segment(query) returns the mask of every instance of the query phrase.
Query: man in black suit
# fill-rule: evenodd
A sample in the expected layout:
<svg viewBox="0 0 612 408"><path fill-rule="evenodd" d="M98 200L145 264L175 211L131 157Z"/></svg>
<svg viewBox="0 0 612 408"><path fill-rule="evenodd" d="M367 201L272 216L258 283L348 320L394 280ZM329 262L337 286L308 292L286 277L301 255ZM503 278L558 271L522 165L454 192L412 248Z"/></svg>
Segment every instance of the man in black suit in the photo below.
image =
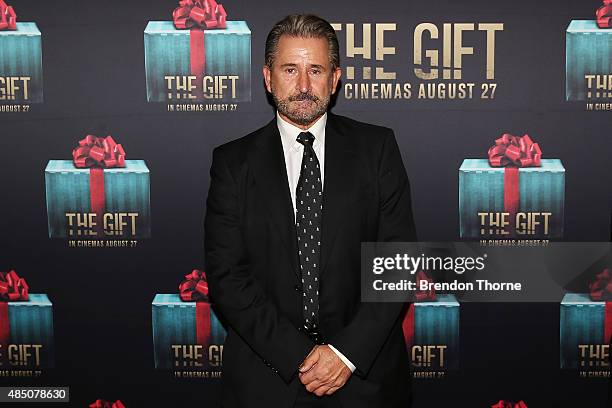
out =
<svg viewBox="0 0 612 408"><path fill-rule="evenodd" d="M205 223L206 269L211 297L217 311L229 325L224 350L223 407L409 407L411 401L409 362L402 331L403 303L362 303L360 297L360 242L416 241L411 205L409 184L393 131L326 112L341 75L337 36L329 23L313 15L292 15L277 23L268 35L263 76L277 108L276 118L257 131L214 149Z"/></svg>

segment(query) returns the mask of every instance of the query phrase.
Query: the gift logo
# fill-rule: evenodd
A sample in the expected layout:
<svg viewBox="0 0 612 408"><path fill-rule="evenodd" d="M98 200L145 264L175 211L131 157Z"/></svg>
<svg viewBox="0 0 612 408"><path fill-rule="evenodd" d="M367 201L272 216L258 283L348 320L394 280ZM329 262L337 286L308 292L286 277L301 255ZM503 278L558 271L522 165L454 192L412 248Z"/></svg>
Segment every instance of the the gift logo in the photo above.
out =
<svg viewBox="0 0 612 408"><path fill-rule="evenodd" d="M126 160L126 153L121 144L117 143L111 135L101 137L87 134L72 151L72 160L50 160L45 171L47 207L50 238L67 238L69 247L135 247L138 239L150 237L150 201L149 170L143 160Z"/></svg>
<svg viewBox="0 0 612 408"><path fill-rule="evenodd" d="M446 357L447 345L413 345L411 351L411 356L412 366L417 368L434 369L446 369Z"/></svg>
<svg viewBox="0 0 612 408"><path fill-rule="evenodd" d="M579 344L577 352L579 357L578 361L580 370L599 370L608 371L607 377L609 373L610 364L609 360L610 356L610 344Z"/></svg>
<svg viewBox="0 0 612 408"><path fill-rule="evenodd" d="M84 213L66 212L66 220L67 234L69 238L86 237L97 237L101 238L110 237L124 237L133 238L137 237L138 212L126 212L110 213L106 212L100 213Z"/></svg>
<svg viewBox="0 0 612 408"><path fill-rule="evenodd" d="M454 295L442 294L436 294L434 289L416 291L416 301L409 306L403 319L402 326L405 343L409 356L413 378L428 379L437 379L444 378L449 370L455 370L459 368L459 305ZM417 273L416 280L419 284L434 281L421 271ZM437 339L440 341L434 343L430 339Z"/></svg>
<svg viewBox="0 0 612 408"><path fill-rule="evenodd" d="M30 101L30 86L31 76L8 76L6 77L0 77L0 101L15 101L17 100Z"/></svg>
<svg viewBox="0 0 612 408"><path fill-rule="evenodd" d="M601 7L596 10L594 19L588 20L572 20L566 31L566 101L586 101L586 111L607 111L612 110L612 58L610 58L612 50L612 30L610 30L612 23L612 0L603 0Z"/></svg>
<svg viewBox="0 0 612 408"><path fill-rule="evenodd" d="M9 344L4 347L0 343L0 367L6 365L15 368L35 367L37 368L42 366L44 347L42 344Z"/></svg>
<svg viewBox="0 0 612 408"><path fill-rule="evenodd" d="M172 21L149 21L144 33L145 47L145 65L147 88L147 101L152 102L168 102L167 111L218 111L237 110L238 102L251 101L251 32L246 22L238 20L229 20L225 7L214 0L183 0L172 14Z"/></svg>
<svg viewBox="0 0 612 408"><path fill-rule="evenodd" d="M434 100L476 99L487 100L495 98L497 89L495 78L495 53L497 36L504 30L504 23L449 23L437 24L426 22L418 24L412 31L412 41L405 41L409 38L397 23L366 22L358 24L352 22L332 24L338 35L339 41L344 43L346 66L342 94L345 100L404 100L411 99ZM476 70L469 56L480 52L486 56L484 64ZM481 35L477 43L468 43L464 38L468 33L477 33ZM408 51L412 46L412 56ZM409 66L404 61L412 61ZM473 72L481 72L475 77Z"/></svg>
<svg viewBox="0 0 612 408"><path fill-rule="evenodd" d="M45 294L29 294L29 286L24 278L19 276L14 270L7 272L0 272L0 377L39 377L42 373L41 368L53 366L52 347L53 340L52 305L48 298Z"/></svg>
<svg viewBox="0 0 612 408"><path fill-rule="evenodd" d="M224 344L226 336L226 331L214 312L208 294L208 284L205 272L199 269L193 269L181 282L178 287L178 293L168 294L156 294L152 304L152 319L155 368L172 370L174 378L220 378L222 374Z"/></svg>
<svg viewBox="0 0 612 408"><path fill-rule="evenodd" d="M0 53L1 57L0 62L0 112L28 112L29 104L42 102L42 60L41 33L34 22L17 22L17 15L14 9L3 0L0 0Z"/></svg>
<svg viewBox="0 0 612 408"><path fill-rule="evenodd" d="M199 344L173 344L171 347L171 352L173 359L175 368L199 368L203 367L220 368L222 367L223 355L223 344L211 344L206 347Z"/></svg>
<svg viewBox="0 0 612 408"><path fill-rule="evenodd" d="M465 159L459 170L459 199L460 237L465 238L480 238L484 245L496 245L505 241L509 245L545 245L553 238L563 237L565 182L565 169L559 159L543 159L540 145L534 142L528 134L520 136L504 133L487 151L487 159Z"/></svg>
<svg viewBox="0 0 612 408"><path fill-rule="evenodd" d="M521 236L531 236L538 235L544 237L550 236L550 225L553 214L550 212L517 212L511 222L510 218L511 214L508 212L477 212L480 225L480 233L481 237L502 236L508 236L514 234Z"/></svg>

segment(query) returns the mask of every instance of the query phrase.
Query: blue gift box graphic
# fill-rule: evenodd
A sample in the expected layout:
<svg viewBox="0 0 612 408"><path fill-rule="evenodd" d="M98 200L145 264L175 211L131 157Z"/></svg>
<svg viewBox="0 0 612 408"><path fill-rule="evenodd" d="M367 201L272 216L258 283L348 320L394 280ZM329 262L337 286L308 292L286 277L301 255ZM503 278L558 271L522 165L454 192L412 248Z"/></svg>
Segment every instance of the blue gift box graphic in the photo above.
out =
<svg viewBox="0 0 612 408"><path fill-rule="evenodd" d="M7 367L14 369L33 368L52 368L54 364L54 345L52 304L46 294L28 294L28 301L14 301L8 302L8 315L10 331L10 337L7 350L1 350L2 360L7 361ZM22 349L27 355L19 352L19 346L28 346L27 349ZM22 357L27 356L27 361ZM39 359L38 366L35 362Z"/></svg>
<svg viewBox="0 0 612 408"><path fill-rule="evenodd" d="M460 237L465 238L481 238L481 225L478 213L499 213L504 212L504 167L491 167L487 159L465 159L459 169L459 207ZM519 168L519 212L528 213L551 213L548 234L545 238L559 238L563 237L564 215L565 180L565 169L559 159L541 159L541 167L525 167Z"/></svg>
<svg viewBox="0 0 612 408"><path fill-rule="evenodd" d="M560 365L562 369L577 369L586 370L601 369L610 370L610 365L601 365L602 361L608 360L604 354L609 355L609 345L604 337L605 329L606 301L592 301L588 294L569 293L564 296L560 306ZM592 359L596 356L600 361Z"/></svg>
<svg viewBox="0 0 612 408"><path fill-rule="evenodd" d="M211 76L237 76L235 89L225 89L223 96L204 100L212 102L224 101L229 102L251 101L251 31L245 21L227 21L227 29L210 29L204 30L204 36L205 64L204 75ZM147 102L167 102L169 94L166 76L191 76L191 30L176 29L171 21L150 21L147 25L144 32L145 64L147 95ZM194 99L180 99L172 101L179 102L192 102ZM230 81L225 84L230 86Z"/></svg>
<svg viewBox="0 0 612 408"><path fill-rule="evenodd" d="M17 30L0 30L0 84L3 89L12 89L13 85L17 85L19 89L9 92L0 93L0 103L39 103L43 101L41 33L34 22L17 22ZM14 84L7 84L7 77L20 78L30 78L17 80Z"/></svg>
<svg viewBox="0 0 612 408"><path fill-rule="evenodd" d="M176 368L175 358L172 345L198 345L196 331L196 302L190 302L182 301L178 294L156 294L152 303L152 318L154 353L155 368L164 369ZM226 331L214 312L210 309L210 344L201 345L204 360L208 359L209 346L213 345L220 346L225 342ZM202 368L211 368L204 364ZM219 365L216 369L221 369Z"/></svg>
<svg viewBox="0 0 612 408"><path fill-rule="evenodd" d="M91 212L90 181L90 168L78 168L69 160L50 160L45 170L46 195L49 231L49 238L64 238L68 237L66 213L86 213ZM149 238L151 233L150 196L150 189L149 170L143 160L125 160L125 167L109 168L104 169L104 182L105 212L110 213L127 212L138 213L135 236L125 236L129 238Z"/></svg>
<svg viewBox="0 0 612 408"><path fill-rule="evenodd" d="M572 20L566 31L566 100L573 101L592 99L612 99L612 84L609 76L612 75L612 29L600 29L594 20ZM588 80L585 75L595 75L606 76L608 84L604 84L601 77L599 81L604 87L597 89L597 78L591 78L591 87L588 87Z"/></svg>
<svg viewBox="0 0 612 408"><path fill-rule="evenodd" d="M412 331L414 336L411 343L407 335L407 345L413 368L419 370L459 369L459 327L460 305L457 301L455 296L450 294L438 294L435 301L416 302L410 307L414 307L414 318ZM430 347L427 353L434 352L436 363L421 360L425 347ZM404 323L405 330L411 330L407 328L408 315Z"/></svg>

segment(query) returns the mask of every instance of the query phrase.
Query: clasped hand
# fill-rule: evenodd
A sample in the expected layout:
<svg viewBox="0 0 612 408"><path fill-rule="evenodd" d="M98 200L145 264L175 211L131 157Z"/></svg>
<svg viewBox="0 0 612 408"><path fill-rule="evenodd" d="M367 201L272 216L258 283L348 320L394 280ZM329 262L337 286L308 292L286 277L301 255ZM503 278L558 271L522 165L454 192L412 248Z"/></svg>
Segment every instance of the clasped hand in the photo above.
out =
<svg viewBox="0 0 612 408"><path fill-rule="evenodd" d="M318 396L331 395L345 384L351 376L352 372L329 346L325 345L316 345L302 363L299 369L299 379L308 391Z"/></svg>

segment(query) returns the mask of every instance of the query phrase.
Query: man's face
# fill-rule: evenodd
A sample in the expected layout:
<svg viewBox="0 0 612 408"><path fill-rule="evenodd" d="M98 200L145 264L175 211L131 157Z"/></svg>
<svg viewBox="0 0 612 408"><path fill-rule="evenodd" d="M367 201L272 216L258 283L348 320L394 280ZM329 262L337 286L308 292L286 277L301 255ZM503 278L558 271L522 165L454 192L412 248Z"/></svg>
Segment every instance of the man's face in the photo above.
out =
<svg viewBox="0 0 612 408"><path fill-rule="evenodd" d="M323 38L306 38L283 35L279 40L275 59L271 68L264 66L263 71L266 87L272 95L278 110L282 117L295 125L306 128L327 111L331 96L335 90L341 74L341 68L332 69L329 57L328 41Z"/></svg>

